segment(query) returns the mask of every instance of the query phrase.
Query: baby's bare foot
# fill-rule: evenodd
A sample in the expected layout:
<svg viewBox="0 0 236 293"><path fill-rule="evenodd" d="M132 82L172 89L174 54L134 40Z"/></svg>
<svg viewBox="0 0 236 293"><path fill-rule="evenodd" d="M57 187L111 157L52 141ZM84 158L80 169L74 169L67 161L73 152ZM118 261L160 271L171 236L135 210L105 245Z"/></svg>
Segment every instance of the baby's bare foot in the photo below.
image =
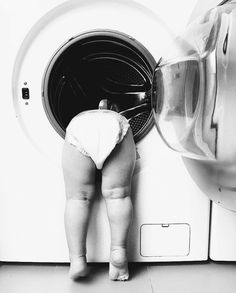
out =
<svg viewBox="0 0 236 293"><path fill-rule="evenodd" d="M110 259L109 274L109 278L112 280L125 281L129 279L128 265L126 253L126 249L122 247L117 247L112 247L111 252Z"/></svg>
<svg viewBox="0 0 236 293"><path fill-rule="evenodd" d="M86 256L78 256L76 257L71 257L71 261L70 266L69 275L71 279L75 280L82 277L86 277L88 273L87 263L86 258Z"/></svg>

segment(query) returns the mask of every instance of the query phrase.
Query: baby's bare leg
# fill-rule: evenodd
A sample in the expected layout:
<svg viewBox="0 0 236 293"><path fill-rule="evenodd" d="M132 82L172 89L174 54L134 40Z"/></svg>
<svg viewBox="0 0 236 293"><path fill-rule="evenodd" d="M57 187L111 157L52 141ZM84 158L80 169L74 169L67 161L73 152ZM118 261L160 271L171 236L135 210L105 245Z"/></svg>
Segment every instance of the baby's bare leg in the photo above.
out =
<svg viewBox="0 0 236 293"><path fill-rule="evenodd" d="M132 176L135 164L136 155L136 151L131 130L130 129L122 142L118 144L106 161L102 170L102 192L105 199L111 232L111 245L110 266L109 275L111 280L127 280L129 276L126 251L128 231L132 218L132 205L130 197L130 192Z"/></svg>
<svg viewBox="0 0 236 293"><path fill-rule="evenodd" d="M65 184L66 194L65 221L65 227L68 245L71 264L70 269L70 278L75 279L85 276L87 273L86 250L86 239L91 202L95 192L95 165L92 160L79 152L75 147L71 145L65 140L62 156L62 164Z"/></svg>

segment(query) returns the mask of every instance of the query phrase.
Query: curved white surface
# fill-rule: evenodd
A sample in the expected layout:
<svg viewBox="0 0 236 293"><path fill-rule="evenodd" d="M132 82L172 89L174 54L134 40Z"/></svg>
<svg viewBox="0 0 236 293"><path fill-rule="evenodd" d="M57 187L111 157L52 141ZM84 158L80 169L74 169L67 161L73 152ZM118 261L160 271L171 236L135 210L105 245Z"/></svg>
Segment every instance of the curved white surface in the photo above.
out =
<svg viewBox="0 0 236 293"><path fill-rule="evenodd" d="M123 32L138 40L149 50L156 60L160 58L164 49L171 41L170 31L163 21L157 15L147 8L135 2L131 1L85 0L87 1L69 1L59 6L51 11L41 19L32 29L24 41L18 54L14 68L13 81L13 95L15 108L17 117L24 131L33 144L51 159L57 160L61 147L62 140L51 126L45 114L42 102L42 82L47 65L57 50L72 37L91 30L100 29L106 29ZM21 87L29 87L30 95L30 99L26 101L22 99ZM158 38L161 42L152 41L158 31Z"/></svg>
<svg viewBox="0 0 236 293"><path fill-rule="evenodd" d="M234 56L236 39L234 37L234 29L236 21L235 14L235 2L232 6L225 4L219 10L221 18L221 26L219 30L218 37L215 47L217 64L216 68L217 86L217 96L216 109L214 115L215 116L214 120L217 125L217 157L215 162L207 162L191 160L185 160L187 168L195 181L203 191L215 204L232 211L236 211L236 187L235 180L236 172L235 155L234 153L235 149L234 145L235 141L234 124L235 115L232 110L235 108L233 104L235 100L235 84L234 80L235 76L235 63ZM226 33L229 45L228 44L227 54L221 54L222 49Z"/></svg>

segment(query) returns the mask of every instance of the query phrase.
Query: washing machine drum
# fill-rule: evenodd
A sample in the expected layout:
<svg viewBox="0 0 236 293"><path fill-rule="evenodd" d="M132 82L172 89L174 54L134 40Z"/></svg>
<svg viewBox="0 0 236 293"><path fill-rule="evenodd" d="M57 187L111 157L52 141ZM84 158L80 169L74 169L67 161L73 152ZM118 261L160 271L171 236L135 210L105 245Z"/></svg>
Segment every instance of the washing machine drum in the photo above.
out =
<svg viewBox="0 0 236 293"><path fill-rule="evenodd" d="M129 119L134 135L136 141L142 138L151 127L153 122L151 111L151 90L152 78L155 65L155 60L151 55L140 43L121 33L109 31L94 31L83 34L72 39L62 46L51 60L46 72L43 84L43 96L44 106L49 119L56 131L63 137L67 126L74 116L83 111L98 108L99 102L103 99L108 99L111 103L115 105L118 111Z"/></svg>

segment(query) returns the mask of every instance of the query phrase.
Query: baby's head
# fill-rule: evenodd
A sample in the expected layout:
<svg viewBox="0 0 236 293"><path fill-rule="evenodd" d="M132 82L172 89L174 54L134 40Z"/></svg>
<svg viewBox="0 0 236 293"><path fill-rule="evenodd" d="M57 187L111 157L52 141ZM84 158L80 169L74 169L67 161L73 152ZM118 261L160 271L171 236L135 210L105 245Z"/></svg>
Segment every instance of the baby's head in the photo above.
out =
<svg viewBox="0 0 236 293"><path fill-rule="evenodd" d="M111 110L117 112L119 112L119 109L117 105L113 103L111 103L111 101L107 99L102 99L99 103L98 108L100 109L104 109Z"/></svg>

